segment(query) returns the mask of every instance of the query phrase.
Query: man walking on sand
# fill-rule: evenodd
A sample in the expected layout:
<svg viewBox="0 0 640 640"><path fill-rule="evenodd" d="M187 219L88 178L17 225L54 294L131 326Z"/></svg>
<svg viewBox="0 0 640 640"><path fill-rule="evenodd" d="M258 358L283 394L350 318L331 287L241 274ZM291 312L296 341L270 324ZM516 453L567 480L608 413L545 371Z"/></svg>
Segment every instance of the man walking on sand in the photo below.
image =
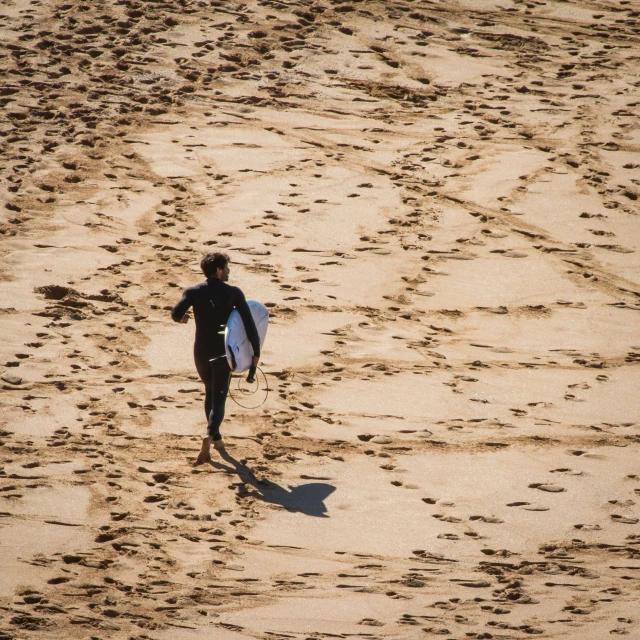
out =
<svg viewBox="0 0 640 640"><path fill-rule="evenodd" d="M171 311L171 316L174 321L180 323L187 323L189 319L188 309L192 306L196 325L194 349L194 358L197 371L205 387L205 411L208 422L207 436L203 438L202 447L195 464L197 466L210 460L210 448L211 442L216 450L224 449L220 433L220 426L224 418L225 404L229 386L230 368L226 358L224 336L225 327L233 308L237 309L243 321L247 336L253 349L253 367L258 365L260 353L259 335L243 292L237 287L226 284L230 273L228 255L220 253L213 253L203 256L200 265L206 278L205 282L185 289L180 300Z"/></svg>

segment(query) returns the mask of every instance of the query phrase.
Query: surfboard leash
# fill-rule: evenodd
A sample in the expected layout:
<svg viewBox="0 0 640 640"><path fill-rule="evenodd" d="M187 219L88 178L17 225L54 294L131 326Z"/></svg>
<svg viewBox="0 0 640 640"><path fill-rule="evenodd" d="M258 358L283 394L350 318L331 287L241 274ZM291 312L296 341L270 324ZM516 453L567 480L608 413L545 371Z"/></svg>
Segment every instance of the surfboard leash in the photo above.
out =
<svg viewBox="0 0 640 640"><path fill-rule="evenodd" d="M229 395L238 406L247 409L257 409L265 403L268 397L270 390L268 384L268 380L265 373L260 367L256 367L256 371L252 379L251 371L246 378L239 376L234 377L231 372L229 376ZM247 399L257 394L262 387L264 391L264 397L260 403L251 405L240 403L237 396ZM236 395L234 395L234 390L231 383L234 378L237 382L235 391ZM263 381L261 384L261 377Z"/></svg>

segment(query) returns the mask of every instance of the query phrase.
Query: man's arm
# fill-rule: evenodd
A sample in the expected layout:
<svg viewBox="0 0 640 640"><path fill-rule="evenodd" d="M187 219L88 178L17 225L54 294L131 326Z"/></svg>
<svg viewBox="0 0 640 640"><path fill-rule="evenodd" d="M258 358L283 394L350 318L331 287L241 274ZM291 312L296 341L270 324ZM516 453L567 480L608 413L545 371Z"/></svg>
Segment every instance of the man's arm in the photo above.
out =
<svg viewBox="0 0 640 640"><path fill-rule="evenodd" d="M244 295L240 289L237 289L238 294L236 300L235 306L241 315L247 336L253 348L254 360L260 356L260 343L257 329Z"/></svg>
<svg viewBox="0 0 640 640"><path fill-rule="evenodd" d="M187 322L189 317L187 314L188 309L192 306L192 302L188 293L188 290L185 290L182 295L180 300L173 308L171 312L171 317L174 322L183 323Z"/></svg>

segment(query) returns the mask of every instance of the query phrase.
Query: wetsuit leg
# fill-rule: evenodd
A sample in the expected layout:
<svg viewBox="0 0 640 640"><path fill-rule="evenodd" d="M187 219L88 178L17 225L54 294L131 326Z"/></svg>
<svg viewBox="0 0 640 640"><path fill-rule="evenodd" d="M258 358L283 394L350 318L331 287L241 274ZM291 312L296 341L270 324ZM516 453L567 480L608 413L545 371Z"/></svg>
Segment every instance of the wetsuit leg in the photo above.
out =
<svg viewBox="0 0 640 640"><path fill-rule="evenodd" d="M206 419L208 420L212 407L212 380L211 367L208 355L204 352L200 350L196 347L194 350L194 359L196 368L200 378L205 386L205 394L204 407Z"/></svg>
<svg viewBox="0 0 640 640"><path fill-rule="evenodd" d="M226 358L221 358L212 364L212 406L208 421L208 431L209 435L214 441L221 439L220 431L219 429L225 414L225 405L229 387L229 382L230 368Z"/></svg>
<svg viewBox="0 0 640 640"><path fill-rule="evenodd" d="M225 411L225 404L228 391L230 369L225 357L219 358L212 363L209 362L211 355L203 350L199 350L196 345L194 352L194 357L196 368L201 379L205 386L205 401L204 406L208 424L208 435L214 440L221 440L219 428L223 420Z"/></svg>

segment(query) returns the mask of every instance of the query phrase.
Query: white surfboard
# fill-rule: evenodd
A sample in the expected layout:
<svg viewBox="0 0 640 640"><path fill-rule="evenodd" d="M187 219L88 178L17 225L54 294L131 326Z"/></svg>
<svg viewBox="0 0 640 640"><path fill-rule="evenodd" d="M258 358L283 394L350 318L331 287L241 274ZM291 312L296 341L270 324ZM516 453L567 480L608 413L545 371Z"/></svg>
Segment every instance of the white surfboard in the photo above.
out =
<svg viewBox="0 0 640 640"><path fill-rule="evenodd" d="M225 347L227 360L232 371L239 374L249 369L252 363L253 351L251 344L247 336L243 321L238 310L234 309L230 315L225 328ZM268 324L269 312L260 302L249 299L247 303L256 326L261 348L265 340Z"/></svg>

